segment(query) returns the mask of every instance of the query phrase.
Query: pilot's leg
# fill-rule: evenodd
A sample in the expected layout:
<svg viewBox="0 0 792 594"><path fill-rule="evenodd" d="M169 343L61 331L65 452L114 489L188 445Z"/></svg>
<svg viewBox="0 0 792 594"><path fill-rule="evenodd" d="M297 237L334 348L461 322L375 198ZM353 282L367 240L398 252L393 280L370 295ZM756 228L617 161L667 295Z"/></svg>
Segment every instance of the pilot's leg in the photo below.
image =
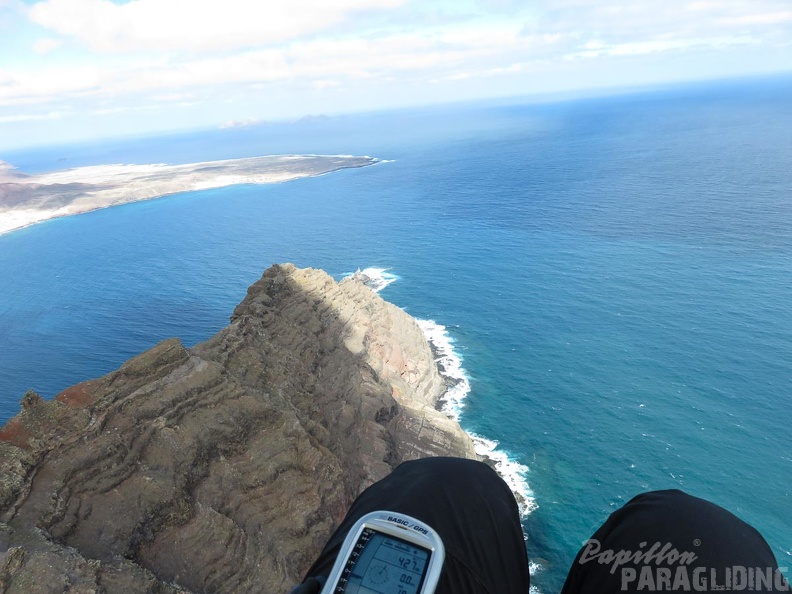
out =
<svg viewBox="0 0 792 594"><path fill-rule="evenodd" d="M768 544L754 528L719 506L677 490L647 492L637 496L611 515L579 552L571 568L561 594L593 594L640 593L664 591L723 592L789 592L789 587L778 570L777 562Z"/></svg>
<svg viewBox="0 0 792 594"><path fill-rule="evenodd" d="M440 457L404 462L390 474L367 489L355 500L343 521L326 545L319 557L306 574L307 578L325 577L329 574L344 538L351 527L360 517L372 511L383 510L403 513L424 522L436 530L442 538L446 554L442 574L436 594L527 594L529 590L528 560L516 502L506 483L486 464L464 459Z"/></svg>

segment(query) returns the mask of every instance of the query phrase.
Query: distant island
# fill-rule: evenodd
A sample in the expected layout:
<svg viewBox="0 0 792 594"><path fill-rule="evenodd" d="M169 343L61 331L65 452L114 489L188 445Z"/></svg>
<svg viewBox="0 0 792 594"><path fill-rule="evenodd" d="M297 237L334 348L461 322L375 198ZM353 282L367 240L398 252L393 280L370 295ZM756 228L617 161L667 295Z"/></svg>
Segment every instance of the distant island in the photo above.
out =
<svg viewBox="0 0 792 594"><path fill-rule="evenodd" d="M130 165L121 164L89 166L38 174L25 174L4 161L0 161L0 234L54 218L78 214L112 206L156 198L177 193L243 184L268 184L324 174L342 169L363 167L379 163L378 158L341 155L277 155L176 165L158 164Z"/></svg>

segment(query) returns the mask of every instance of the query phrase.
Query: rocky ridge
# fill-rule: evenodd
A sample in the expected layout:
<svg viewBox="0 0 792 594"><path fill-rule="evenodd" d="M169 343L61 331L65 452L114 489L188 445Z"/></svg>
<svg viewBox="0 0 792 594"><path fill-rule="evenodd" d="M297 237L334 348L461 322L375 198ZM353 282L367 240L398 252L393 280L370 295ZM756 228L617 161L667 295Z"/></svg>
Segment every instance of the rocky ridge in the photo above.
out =
<svg viewBox="0 0 792 594"><path fill-rule="evenodd" d="M433 455L475 456L471 441L456 423L434 408L445 389L429 346L414 319L351 277L338 283L323 271L276 264L251 287L226 328L207 341L187 350L177 339L166 340L103 377L73 386L48 403L30 391L22 400L22 411L0 431L0 593L56 592L286 592L308 566L357 494L404 460Z"/></svg>

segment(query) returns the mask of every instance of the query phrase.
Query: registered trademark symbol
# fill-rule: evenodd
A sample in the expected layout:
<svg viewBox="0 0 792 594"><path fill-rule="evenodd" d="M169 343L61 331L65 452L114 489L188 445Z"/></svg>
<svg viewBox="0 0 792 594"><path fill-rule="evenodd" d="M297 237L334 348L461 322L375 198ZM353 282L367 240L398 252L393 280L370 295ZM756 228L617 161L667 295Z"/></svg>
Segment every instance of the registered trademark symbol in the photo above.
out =
<svg viewBox="0 0 792 594"><path fill-rule="evenodd" d="M695 539L693 542L694 546L698 547L699 545L700 547L701 543L700 539Z"/></svg>

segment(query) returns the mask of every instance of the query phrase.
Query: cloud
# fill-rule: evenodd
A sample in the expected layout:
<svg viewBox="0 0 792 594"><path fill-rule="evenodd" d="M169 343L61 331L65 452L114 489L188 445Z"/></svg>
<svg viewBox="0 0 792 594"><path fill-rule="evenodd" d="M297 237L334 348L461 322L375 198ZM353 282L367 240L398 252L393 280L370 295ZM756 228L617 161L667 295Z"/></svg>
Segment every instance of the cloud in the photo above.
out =
<svg viewBox="0 0 792 594"><path fill-rule="evenodd" d="M258 125L262 123L260 119L256 119L248 118L249 119L235 120L231 120L224 123L220 125L220 129L241 129L251 127Z"/></svg>
<svg viewBox="0 0 792 594"><path fill-rule="evenodd" d="M762 43L761 34L724 25L723 18L780 22L784 13L775 10L776 0L755 0L755 4L736 3L730 6L705 1L667 0L668 6L637 0L548 0L540 11L515 17L463 20L410 28L402 26L342 34L311 36L274 45L261 44L209 54L142 53L136 56L106 56L81 65L0 71L0 106L91 96L103 99L102 109L112 109L114 98L146 95L146 100L159 104L173 104L186 100L218 100L220 89L235 85L260 90L277 83L295 83L295 89L334 90L399 81L426 84L488 76L517 76L530 70L533 63L696 51ZM179 28L168 15L176 9L177 0L156 0L162 9L161 21L144 28L141 15L154 10L152 0L138 0L115 6L104 0L48 0L35 5L30 13L55 18L61 10L76 10L80 4L87 12L58 21L61 32L82 36L95 29L104 49L136 48L147 43L206 49L214 42L225 43L232 29L241 35L228 44L237 45L254 31L276 30L275 24L260 25L261 18L240 18L243 4L255 13L264 3L247 0L226 0L236 10L220 11L216 31L200 33L213 13L205 2L194 2L195 9ZM331 3L335 6L326 20L342 19L359 10L385 10L407 0L384 0L376 4L365 0L341 0ZM304 18L292 15L293 27L261 41L302 34L320 27L315 14ZM298 14L319 6L318 0L294 0L288 12ZM286 16L275 9L271 16L283 24ZM132 15L128 23L115 20ZM54 42L41 45L47 50Z"/></svg>
<svg viewBox="0 0 792 594"><path fill-rule="evenodd" d="M44 114L17 114L2 116L0 116L0 124L30 121L53 120L59 119L63 116L61 112L51 112Z"/></svg>
<svg viewBox="0 0 792 594"><path fill-rule="evenodd" d="M792 11L781 11L765 13L758 13L746 14L738 16L726 17L718 19L718 23L723 25L730 26L763 25L774 25L779 24L792 23Z"/></svg>
<svg viewBox="0 0 792 594"><path fill-rule="evenodd" d="M713 1L709 0L666 0L659 2L652 0L545 0L536 18L529 21L527 27L531 30L576 32L582 38L600 37L609 41L640 42L664 38L701 38L716 37L719 31L736 27L742 27L741 33L750 33L760 38L774 26L790 23L790 13L788 0Z"/></svg>
<svg viewBox="0 0 792 594"><path fill-rule="evenodd" d="M44 55L49 53L53 51L62 45L61 41L49 38L45 38L39 40L34 43L33 48L34 52L39 55Z"/></svg>
<svg viewBox="0 0 792 594"><path fill-rule="evenodd" d="M22 6L21 0L0 0L0 10L19 10Z"/></svg>
<svg viewBox="0 0 792 594"><path fill-rule="evenodd" d="M98 62L90 66L48 67L37 70L22 68L12 71L0 71L0 106L49 100L53 97L88 96L110 97L144 93L156 93L155 100L166 103L199 97L201 89L233 84L266 84L281 81L304 81L319 90L341 87L351 79L374 81L390 77L407 75L434 77L446 70L482 61L497 60L502 52L523 53L531 49L537 51L545 43L542 39L519 35L519 26L496 25L471 32L452 30L395 34L369 38L318 39L291 43L283 47L248 50L216 57L202 55L176 60L156 56L124 62Z"/></svg>
<svg viewBox="0 0 792 594"><path fill-rule="evenodd" d="M790 49L783 49L792 37L792 11L787 0L469 0L291 0L287 3L256 0L132 0L116 4L107 0L41 0L25 6L17 0L0 0L10 24L0 34L0 107L6 122L42 118L16 114L24 104L55 113L132 117L139 111L154 114L202 103L196 114L222 113L212 123L258 115L253 107L235 109L235 105L257 105L271 119L277 95L289 117L302 109L313 111L320 102L356 101L354 109L387 106L399 93L418 103L425 97L454 97L458 88L490 96L502 81L510 94L528 92L565 76L575 79L559 83L562 88L581 84L579 72L605 73L606 83L587 77L592 85L631 83L631 70L622 68L626 63L639 64L642 56L656 64L665 59L667 73L683 64L683 57L731 60L739 53L728 49L751 46L739 74L745 74L752 60L757 71L779 69Z"/></svg>
<svg viewBox="0 0 792 594"><path fill-rule="evenodd" d="M538 0L535 11L526 15L523 31L526 35L556 34L562 36L549 59L559 62L587 60L605 61L630 57L667 55L667 60L678 60L681 55L694 56L723 54L738 47L751 47L757 56L780 51L792 36L792 13L789 9L789 0L666 0L659 2L652 0ZM755 63L757 73L763 71L768 60ZM679 75L684 78L684 66ZM784 60L773 59L774 64Z"/></svg>
<svg viewBox="0 0 792 594"><path fill-rule="evenodd" d="M629 43L607 44L596 41L592 41L585 45L583 50L567 56L567 58L591 58L601 56L631 56L673 51L677 52L687 50L696 47L720 47L757 44L757 41L749 36L724 37L697 39L664 39Z"/></svg>
<svg viewBox="0 0 792 594"><path fill-rule="evenodd" d="M316 80L313 83L314 88L321 91L337 88L341 87L342 85L339 81L335 80L322 79Z"/></svg>
<svg viewBox="0 0 792 594"><path fill-rule="evenodd" d="M0 34L4 37L10 37L18 26L20 19L24 19L27 8L20 0L0 0Z"/></svg>
<svg viewBox="0 0 792 594"><path fill-rule="evenodd" d="M67 96L74 96L92 94L101 89L103 80L106 74L98 66L87 66L61 67L46 67L34 70L22 68L12 72L0 70L0 106L50 102L55 99Z"/></svg>
<svg viewBox="0 0 792 594"><path fill-rule="evenodd" d="M258 0L236 0L185 2L181 0L136 0L123 4L115 4L107 0L44 0L33 5L28 12L32 21L57 33L75 38L94 51L108 53L163 51L204 52L277 44L318 33L335 26L354 14L389 10L401 5L407 0L291 0L287 2L262 2Z"/></svg>

